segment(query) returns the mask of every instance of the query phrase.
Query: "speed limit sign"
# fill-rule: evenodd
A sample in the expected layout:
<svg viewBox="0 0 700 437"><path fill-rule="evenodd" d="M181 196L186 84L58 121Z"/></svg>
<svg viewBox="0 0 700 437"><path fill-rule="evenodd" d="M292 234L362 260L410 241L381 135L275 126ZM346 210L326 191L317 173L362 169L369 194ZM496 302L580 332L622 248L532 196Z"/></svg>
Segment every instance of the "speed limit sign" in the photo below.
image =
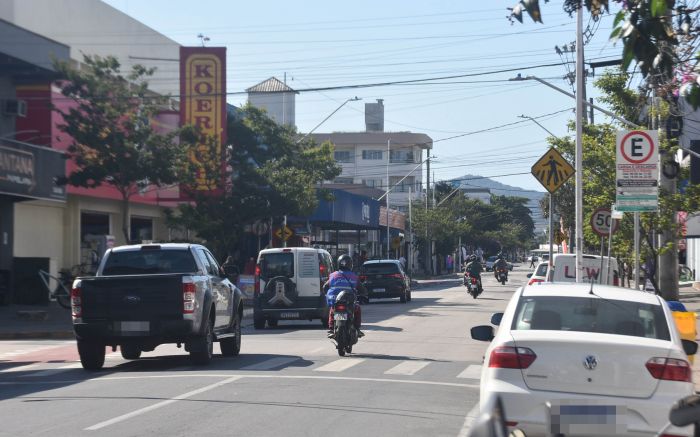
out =
<svg viewBox="0 0 700 437"><path fill-rule="evenodd" d="M613 226L612 233L614 233L617 229L618 225L616 221L612 219L612 215L610 210L606 208L597 208L592 214L590 220L590 224L593 231L597 234L601 236L609 236L611 224Z"/></svg>

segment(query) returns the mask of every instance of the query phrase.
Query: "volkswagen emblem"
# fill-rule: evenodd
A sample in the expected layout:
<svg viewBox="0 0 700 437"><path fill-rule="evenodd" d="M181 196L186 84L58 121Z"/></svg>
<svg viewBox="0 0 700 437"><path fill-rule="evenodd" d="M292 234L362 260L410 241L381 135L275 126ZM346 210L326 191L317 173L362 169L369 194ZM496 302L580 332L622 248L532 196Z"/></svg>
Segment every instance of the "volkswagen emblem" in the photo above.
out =
<svg viewBox="0 0 700 437"><path fill-rule="evenodd" d="M124 302L128 304L133 305L140 303L141 299L140 297L131 295L129 295L124 297Z"/></svg>
<svg viewBox="0 0 700 437"><path fill-rule="evenodd" d="M584 367L589 370L594 370L597 366L598 362L596 357L592 355L591 355L584 357L583 363Z"/></svg>

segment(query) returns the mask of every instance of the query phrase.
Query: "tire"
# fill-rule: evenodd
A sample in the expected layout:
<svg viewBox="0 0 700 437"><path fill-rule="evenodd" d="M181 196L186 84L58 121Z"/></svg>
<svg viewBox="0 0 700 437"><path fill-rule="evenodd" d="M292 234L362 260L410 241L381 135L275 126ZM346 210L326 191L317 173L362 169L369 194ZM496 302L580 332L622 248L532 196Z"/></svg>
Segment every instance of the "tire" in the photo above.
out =
<svg viewBox="0 0 700 437"><path fill-rule="evenodd" d="M411 291L409 288L407 295L407 300L409 303L412 299Z"/></svg>
<svg viewBox="0 0 700 437"><path fill-rule="evenodd" d="M407 301L407 292L405 289L400 297L400 302L402 303L406 303Z"/></svg>
<svg viewBox="0 0 700 437"><path fill-rule="evenodd" d="M105 359L105 345L101 343L85 341L86 340L77 340L77 345L81 363L83 368L86 370L94 371L99 370L103 367Z"/></svg>
<svg viewBox="0 0 700 437"><path fill-rule="evenodd" d="M214 340L213 327L213 322L210 318L207 322L206 330L204 335L196 337L191 343L192 349L191 347L190 358L195 365L206 365L210 363L213 356L213 344Z"/></svg>
<svg viewBox="0 0 700 437"><path fill-rule="evenodd" d="M351 354L352 352L353 346L351 345L352 346L347 346L345 349L346 353Z"/></svg>
<svg viewBox="0 0 700 437"><path fill-rule="evenodd" d="M338 355L342 357L346 356L345 355L345 349L340 347L338 347Z"/></svg>
<svg viewBox="0 0 700 437"><path fill-rule="evenodd" d="M121 354L124 359L133 360L140 358L142 351L138 346L130 345L120 345L120 350Z"/></svg>
<svg viewBox="0 0 700 437"><path fill-rule="evenodd" d="M278 325L278 320L276 319L268 319L267 322L267 326L271 328L276 328Z"/></svg>
<svg viewBox="0 0 700 437"><path fill-rule="evenodd" d="M236 314L233 324L229 330L236 335L233 337L228 337L221 340L219 342L221 353L223 356L228 357L238 356L240 352L241 346L241 325L240 314Z"/></svg>

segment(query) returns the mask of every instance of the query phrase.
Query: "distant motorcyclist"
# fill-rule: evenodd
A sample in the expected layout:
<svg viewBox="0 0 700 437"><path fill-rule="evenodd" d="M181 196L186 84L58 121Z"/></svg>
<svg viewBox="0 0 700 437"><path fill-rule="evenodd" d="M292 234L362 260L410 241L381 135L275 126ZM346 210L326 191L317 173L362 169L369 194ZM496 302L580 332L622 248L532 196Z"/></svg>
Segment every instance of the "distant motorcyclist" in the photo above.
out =
<svg viewBox="0 0 700 437"><path fill-rule="evenodd" d="M331 273L328 280L323 287L329 302L328 335L331 339L333 335L333 314L331 302L335 302L335 297L342 291L352 290L356 294L358 298L354 307L354 325L358 332L358 337L363 337L364 335L360 329L361 325L361 316L360 297L366 297L368 293L365 287L361 284L357 275L352 271L353 265L353 260L349 255L344 254L339 257L337 262L338 270Z"/></svg>
<svg viewBox="0 0 700 437"><path fill-rule="evenodd" d="M508 271L508 264L501 253L497 254L497 259L494 263L493 268L495 278L498 279L498 271L502 269L503 271L504 269L506 273L506 277L507 279Z"/></svg>
<svg viewBox="0 0 700 437"><path fill-rule="evenodd" d="M483 290L482 286L481 277L482 266L479 260L476 255L471 255L467 264L464 270L469 273L469 275L477 279L478 288L479 292Z"/></svg>

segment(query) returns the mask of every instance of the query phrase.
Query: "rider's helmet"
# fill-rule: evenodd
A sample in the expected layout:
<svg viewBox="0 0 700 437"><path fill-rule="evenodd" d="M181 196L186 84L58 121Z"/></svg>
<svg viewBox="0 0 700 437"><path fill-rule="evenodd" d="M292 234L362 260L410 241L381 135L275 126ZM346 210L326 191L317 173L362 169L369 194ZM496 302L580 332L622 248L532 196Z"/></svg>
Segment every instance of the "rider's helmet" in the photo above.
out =
<svg viewBox="0 0 700 437"><path fill-rule="evenodd" d="M339 257L337 261L338 269L340 270L347 271L351 271L353 267L353 263L352 259L349 255L345 254L344 254Z"/></svg>
<svg viewBox="0 0 700 437"><path fill-rule="evenodd" d="M472 262L476 261L477 259L476 255L472 254L469 258L469 261Z"/></svg>
<svg viewBox="0 0 700 437"><path fill-rule="evenodd" d="M502 253L499 252L497 255L497 259L502 259L504 258Z"/></svg>

